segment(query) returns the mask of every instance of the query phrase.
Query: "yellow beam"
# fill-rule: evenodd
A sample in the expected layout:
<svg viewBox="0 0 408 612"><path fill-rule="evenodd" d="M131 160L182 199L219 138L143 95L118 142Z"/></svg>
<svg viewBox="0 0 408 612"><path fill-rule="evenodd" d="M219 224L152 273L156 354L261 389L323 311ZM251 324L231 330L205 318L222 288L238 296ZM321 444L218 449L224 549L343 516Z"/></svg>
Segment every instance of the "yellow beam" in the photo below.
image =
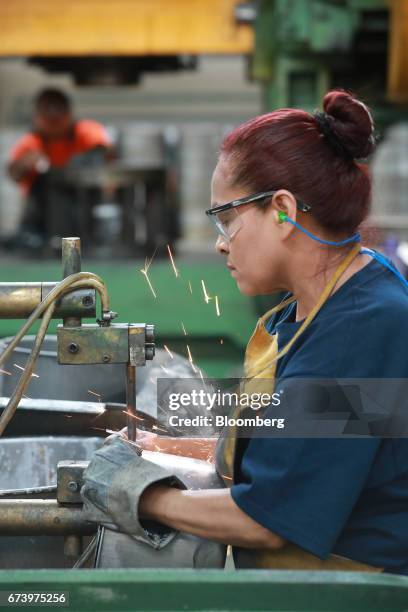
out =
<svg viewBox="0 0 408 612"><path fill-rule="evenodd" d="M389 0L391 13L390 18L390 38L388 68L388 98L391 102L402 103L408 101L408 0Z"/></svg>
<svg viewBox="0 0 408 612"><path fill-rule="evenodd" d="M67 0L62 3L58 0L0 0L0 56L27 55L145 55L223 53L246 53L252 51L253 41L252 27L235 24L233 11L238 0Z"/></svg>

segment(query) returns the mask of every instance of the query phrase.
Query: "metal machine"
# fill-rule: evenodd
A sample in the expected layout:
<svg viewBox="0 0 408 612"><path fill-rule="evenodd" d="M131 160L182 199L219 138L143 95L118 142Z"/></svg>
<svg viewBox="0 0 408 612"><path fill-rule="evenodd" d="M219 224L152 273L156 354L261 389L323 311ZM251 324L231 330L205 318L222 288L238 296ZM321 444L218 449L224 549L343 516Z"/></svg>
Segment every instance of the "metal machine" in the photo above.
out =
<svg viewBox="0 0 408 612"><path fill-rule="evenodd" d="M0 492L0 567L8 568L7 550L18 567L38 566L30 560L35 554L40 567L61 567L60 549L64 537L65 564L69 566L82 554L83 542L95 533L95 526L87 522L82 510L80 493L83 472L91 455L103 443L103 438L89 433L93 429L108 433L123 426L126 412L128 439L136 441L136 418L146 422L146 415L138 417L136 413L136 368L153 359L155 351L153 324L111 323L117 314L111 311L106 287L101 279L93 274L81 271L79 238L64 238L62 246L64 279L58 283L0 283L0 317L29 318L0 356L2 365L36 319L42 316L42 321L20 379L11 397L0 402L0 435L6 434L30 379L51 317L63 319L57 330L58 363L62 365L88 367L92 365L108 367L120 364L126 372L126 405L84 406L83 402L54 402L54 408L45 400L24 400L16 421L23 427L12 429L12 436L0 439L0 460L9 483L7 489ZM97 547L97 566L102 567L222 567L225 559L224 547L180 533L161 554L123 534L101 530L82 561L86 563L89 551ZM212 466L204 462L156 453L147 453L149 460L175 470L189 487L220 487L220 482ZM101 297L101 315L95 324L82 324L82 318L96 315L96 291ZM68 420L59 424L60 432L66 428L68 435L48 437L64 415ZM23 487L16 487L22 474L27 476ZM71 368L71 385L76 384ZM89 426L97 420L98 427ZM42 421L35 420L42 414Z"/></svg>

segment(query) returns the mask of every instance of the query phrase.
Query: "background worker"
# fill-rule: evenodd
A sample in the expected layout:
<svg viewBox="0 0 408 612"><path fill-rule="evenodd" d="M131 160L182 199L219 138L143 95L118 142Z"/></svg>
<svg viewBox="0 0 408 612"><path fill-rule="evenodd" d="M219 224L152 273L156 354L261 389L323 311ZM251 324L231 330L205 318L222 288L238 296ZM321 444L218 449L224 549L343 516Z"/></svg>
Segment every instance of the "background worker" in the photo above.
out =
<svg viewBox="0 0 408 612"><path fill-rule="evenodd" d="M311 114L297 109L282 109L254 119L238 127L224 139L212 183L212 207L207 213L215 220L218 231L217 250L223 255L240 291L246 295L269 294L281 289L289 292L286 301L260 319L246 350L245 379L270 383L270 391L281 390L297 399L282 404L287 417L296 423L308 412L327 415L332 382L354 379L375 381L378 395L354 398L357 403L363 399L368 413L377 411L381 402L391 413L400 406L406 414L406 395L387 381L408 380L408 291L406 282L377 254L362 248L357 230L369 213L371 183L366 167L358 161L371 153L374 145L372 118L366 106L345 92L332 91L323 98L324 113ZM317 430L316 437L254 436L239 438L236 431L225 431L216 445L216 467L227 488L212 490L182 490L168 483L155 465L132 453L130 443L116 436L97 451L85 475L84 502L91 521L117 524L128 533L148 537L141 520L157 521L168 528L233 545L235 563L240 568L333 569L408 574L408 439L368 435L362 438L338 436L327 438ZM163 438L140 432L138 442L143 448L203 458L207 441ZM338 411L349 411L352 398L338 394ZM276 409L270 406L262 416L276 417Z"/></svg>
<svg viewBox="0 0 408 612"><path fill-rule="evenodd" d="M19 243L28 246L41 247L55 235L78 235L78 214L75 190L61 179L61 170L70 166L103 163L113 155L112 143L104 127L96 121L75 119L69 97L63 92L57 89L46 88L38 94L34 102L33 129L22 137L13 148L10 154L8 169L10 177L21 186L22 192L26 200L26 204L18 238Z"/></svg>

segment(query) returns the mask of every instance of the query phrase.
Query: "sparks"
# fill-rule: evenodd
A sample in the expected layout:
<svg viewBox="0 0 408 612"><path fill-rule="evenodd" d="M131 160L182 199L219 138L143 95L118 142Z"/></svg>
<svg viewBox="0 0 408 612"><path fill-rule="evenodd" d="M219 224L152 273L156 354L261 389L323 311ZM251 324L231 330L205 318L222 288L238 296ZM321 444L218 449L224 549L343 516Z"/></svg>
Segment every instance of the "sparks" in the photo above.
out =
<svg viewBox="0 0 408 612"><path fill-rule="evenodd" d="M166 429L160 427L155 425L153 425L152 428L152 430L159 430L167 434L168 433Z"/></svg>
<svg viewBox="0 0 408 612"><path fill-rule="evenodd" d="M17 364L13 364L14 366L15 367L23 371L26 371L24 370L26 369L21 366ZM39 378L39 375L34 373L32 373L31 376L34 377ZM5 370L4 373L6 373Z"/></svg>
<svg viewBox="0 0 408 612"><path fill-rule="evenodd" d="M88 393L89 393L97 397L99 402L101 402L101 395L93 391L88 389Z"/></svg>
<svg viewBox="0 0 408 612"><path fill-rule="evenodd" d="M191 282L189 281L188 280L189 289L191 294L193 293L192 288Z"/></svg>
<svg viewBox="0 0 408 612"><path fill-rule="evenodd" d="M127 415L137 420L143 421L146 420L142 417L137 416L127 411L123 410L122 412Z"/></svg>
<svg viewBox="0 0 408 612"><path fill-rule="evenodd" d="M205 303L206 301L207 305L211 299L212 299L207 293L205 285L204 280L201 280L202 287L203 289Z"/></svg>
<svg viewBox="0 0 408 612"><path fill-rule="evenodd" d="M152 263L157 251L157 246L156 248L153 253L153 254L150 259L147 257L146 256L145 263L145 268L144 268L147 272L150 267Z"/></svg>
<svg viewBox="0 0 408 612"><path fill-rule="evenodd" d="M169 256L176 278L178 278L179 274L177 269L175 265L171 250L169 245L167 243L167 248Z"/></svg>
<svg viewBox="0 0 408 612"><path fill-rule="evenodd" d="M148 276L147 271L146 269L141 269L140 271L144 276L145 277L149 287L155 299L157 299L157 296L155 292Z"/></svg>
<svg viewBox="0 0 408 612"><path fill-rule="evenodd" d="M149 287L155 299L157 298L157 296L155 292L148 276L148 271L152 263L157 250L157 248L156 248L151 258L150 259L146 258L145 260L145 264L144 268L140 269L140 271L144 276L145 277Z"/></svg>
<svg viewBox="0 0 408 612"><path fill-rule="evenodd" d="M188 358L192 368L195 373L197 372L197 370L193 362L193 361L191 353L189 346L190 345L186 345L187 348Z"/></svg>
<svg viewBox="0 0 408 612"><path fill-rule="evenodd" d="M163 344L163 346L166 351L170 356L173 359L174 358L172 353L168 347L166 346L168 345Z"/></svg>
<svg viewBox="0 0 408 612"><path fill-rule="evenodd" d="M221 474L222 478L224 478L224 479L232 481L233 479L230 477L223 474Z"/></svg>
<svg viewBox="0 0 408 612"><path fill-rule="evenodd" d="M217 316L220 316L220 311L219 307L218 296L215 296L215 303Z"/></svg>
<svg viewBox="0 0 408 612"><path fill-rule="evenodd" d="M224 341L221 337L220 342L221 346L224 342Z"/></svg>
<svg viewBox="0 0 408 612"><path fill-rule="evenodd" d="M166 375L170 375L170 373L164 366L160 365L160 368L164 371Z"/></svg>
<svg viewBox="0 0 408 612"><path fill-rule="evenodd" d="M12 373L7 371L0 368L0 373L1 373L11 376L12 374Z"/></svg>

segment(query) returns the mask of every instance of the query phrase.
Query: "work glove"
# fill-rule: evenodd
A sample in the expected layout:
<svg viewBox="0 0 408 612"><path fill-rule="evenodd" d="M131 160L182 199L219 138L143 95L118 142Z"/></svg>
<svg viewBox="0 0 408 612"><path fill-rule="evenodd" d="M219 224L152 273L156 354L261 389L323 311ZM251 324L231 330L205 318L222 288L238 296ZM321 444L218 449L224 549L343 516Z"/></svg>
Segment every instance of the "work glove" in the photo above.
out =
<svg viewBox="0 0 408 612"><path fill-rule="evenodd" d="M176 535L175 531L154 521L140 521L138 514L139 501L143 493L150 485L158 483L183 489L187 487L176 476L163 468L143 458L141 450L137 445L126 440L120 436L116 435L109 437L101 448L95 452L90 463L84 472L84 484L81 490L81 494L84 504L84 513L89 521L101 524L113 530L124 532L136 539L150 545L156 549L164 548Z"/></svg>

